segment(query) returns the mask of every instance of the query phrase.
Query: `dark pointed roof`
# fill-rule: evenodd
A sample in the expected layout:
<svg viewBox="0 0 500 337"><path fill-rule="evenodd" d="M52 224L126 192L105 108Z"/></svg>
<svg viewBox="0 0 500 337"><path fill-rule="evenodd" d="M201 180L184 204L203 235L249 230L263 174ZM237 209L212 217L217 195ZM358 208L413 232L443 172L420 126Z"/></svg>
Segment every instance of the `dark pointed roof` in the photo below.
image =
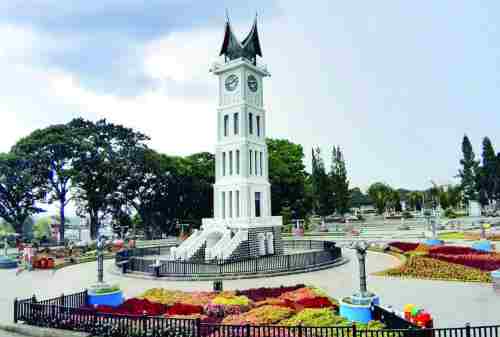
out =
<svg viewBox="0 0 500 337"><path fill-rule="evenodd" d="M244 57L254 62L255 64L256 56L258 55L262 57L262 53L259 39L258 35L257 24L257 18L255 18L252 28L248 34L241 43L237 39L233 32L228 18L225 27L225 32L223 41L219 56L220 55L224 55L231 60L242 57Z"/></svg>

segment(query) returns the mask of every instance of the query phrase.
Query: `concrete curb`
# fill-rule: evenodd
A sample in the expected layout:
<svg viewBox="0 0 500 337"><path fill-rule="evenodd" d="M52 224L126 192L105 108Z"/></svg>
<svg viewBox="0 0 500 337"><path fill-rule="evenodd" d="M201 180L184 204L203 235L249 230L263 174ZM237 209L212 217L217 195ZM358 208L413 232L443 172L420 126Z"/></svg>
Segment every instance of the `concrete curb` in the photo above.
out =
<svg viewBox="0 0 500 337"><path fill-rule="evenodd" d="M214 279L231 280L251 279L293 275L318 271L343 265L349 262L350 258L342 257L331 263L325 264L304 269L280 272L271 272L255 274L251 274L229 275L225 276L213 275L202 277L179 276L167 277L163 276L159 278L138 272L122 274L120 270L113 265L108 271L114 275L128 278L132 278L152 280L177 281L213 281Z"/></svg>
<svg viewBox="0 0 500 337"><path fill-rule="evenodd" d="M86 337L91 336L87 333L77 332L66 330L58 329L44 328L22 324L8 324L0 323L0 330L15 333L21 335L33 337Z"/></svg>

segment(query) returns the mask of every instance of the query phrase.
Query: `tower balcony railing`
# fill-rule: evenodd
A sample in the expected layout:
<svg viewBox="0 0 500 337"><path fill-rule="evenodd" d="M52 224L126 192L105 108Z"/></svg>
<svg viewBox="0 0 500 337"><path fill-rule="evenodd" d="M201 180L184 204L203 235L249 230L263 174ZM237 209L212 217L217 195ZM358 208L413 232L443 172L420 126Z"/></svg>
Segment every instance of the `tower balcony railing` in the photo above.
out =
<svg viewBox="0 0 500 337"><path fill-rule="evenodd" d="M226 66L244 61L253 66L266 73L268 73L267 65L264 63L258 58L256 59L254 64L254 60L250 60L244 57L236 58L238 59L229 60L225 61L224 57L219 57L214 63L213 61L210 71L215 71L224 66Z"/></svg>

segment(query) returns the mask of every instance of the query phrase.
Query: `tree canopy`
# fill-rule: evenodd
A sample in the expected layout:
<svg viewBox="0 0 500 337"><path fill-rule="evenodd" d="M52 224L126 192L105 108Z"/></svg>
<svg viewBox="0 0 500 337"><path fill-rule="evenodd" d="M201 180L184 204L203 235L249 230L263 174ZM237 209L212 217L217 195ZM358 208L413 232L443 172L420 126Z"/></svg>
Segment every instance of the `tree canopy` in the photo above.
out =
<svg viewBox="0 0 500 337"><path fill-rule="evenodd" d="M36 206L37 200L43 200L45 193L43 187L45 182L40 180L33 173L33 166L29 161L19 157L14 154L0 154L0 217L14 228L17 233L23 234L24 230L24 224L31 215L43 212L43 209Z"/></svg>

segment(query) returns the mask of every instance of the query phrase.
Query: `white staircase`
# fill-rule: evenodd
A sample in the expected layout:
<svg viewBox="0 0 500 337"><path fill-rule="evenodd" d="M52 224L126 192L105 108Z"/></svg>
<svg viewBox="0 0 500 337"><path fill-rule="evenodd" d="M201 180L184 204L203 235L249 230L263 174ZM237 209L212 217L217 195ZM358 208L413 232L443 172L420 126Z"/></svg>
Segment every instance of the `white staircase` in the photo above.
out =
<svg viewBox="0 0 500 337"><path fill-rule="evenodd" d="M206 236L204 231L195 230L191 236L183 242L177 247L172 248L171 251L170 258L173 260L177 260L179 259L184 260L188 260L192 258L201 247L202 247L206 240Z"/></svg>
<svg viewBox="0 0 500 337"><path fill-rule="evenodd" d="M210 248L207 248L205 252L205 260L222 259L223 257L223 251L229 243L231 240L231 234L228 230L228 232L224 234L222 238L217 242L217 244Z"/></svg>
<svg viewBox="0 0 500 337"><path fill-rule="evenodd" d="M239 246L243 242L248 240L248 232L243 230L239 230L234 236L222 249L221 251L222 255L222 259L228 259Z"/></svg>
<svg viewBox="0 0 500 337"><path fill-rule="evenodd" d="M226 229L218 233L223 233L221 238L211 247L205 248L205 260L209 261L215 259L222 260L230 258L235 251L244 241L248 240L248 231L244 230L240 230L231 237L231 230ZM212 231L204 229L204 230L196 231L187 239L178 246L171 249L170 260L184 260L186 261L192 259L199 251L207 241Z"/></svg>

